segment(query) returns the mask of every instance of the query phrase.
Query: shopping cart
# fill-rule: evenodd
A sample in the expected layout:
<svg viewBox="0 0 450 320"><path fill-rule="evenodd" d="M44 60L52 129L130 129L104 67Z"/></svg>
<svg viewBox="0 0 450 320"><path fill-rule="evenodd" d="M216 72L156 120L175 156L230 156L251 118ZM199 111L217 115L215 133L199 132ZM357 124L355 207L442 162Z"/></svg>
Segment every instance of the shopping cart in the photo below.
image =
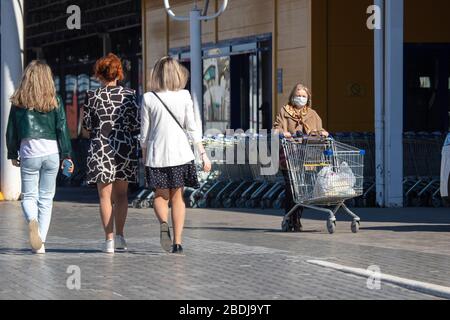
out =
<svg viewBox="0 0 450 320"><path fill-rule="evenodd" d="M282 223L282 231L286 232L290 229L290 215L300 207L312 209L323 212L328 213L327 229L330 234L335 233L336 223L336 214L341 207L353 218L351 229L353 233L358 233L361 219L344 205L344 201L363 195L364 151L328 138L304 137L299 138L282 139L282 144L285 154L293 196L296 204L284 217Z"/></svg>

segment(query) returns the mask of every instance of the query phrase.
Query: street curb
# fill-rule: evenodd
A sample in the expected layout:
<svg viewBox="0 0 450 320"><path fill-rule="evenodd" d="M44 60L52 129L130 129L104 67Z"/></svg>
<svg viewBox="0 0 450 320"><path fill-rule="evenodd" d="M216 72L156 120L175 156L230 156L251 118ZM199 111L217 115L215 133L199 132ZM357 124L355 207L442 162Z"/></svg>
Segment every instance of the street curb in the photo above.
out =
<svg viewBox="0 0 450 320"><path fill-rule="evenodd" d="M379 273L369 270L358 268L349 267L325 261L315 260L308 260L307 262L311 264L327 268L330 268L339 271L363 277L370 279L376 278L383 282L389 283L394 285L418 292L442 298L446 299L450 299L450 287L442 286L424 282L408 279L390 275L379 272Z"/></svg>

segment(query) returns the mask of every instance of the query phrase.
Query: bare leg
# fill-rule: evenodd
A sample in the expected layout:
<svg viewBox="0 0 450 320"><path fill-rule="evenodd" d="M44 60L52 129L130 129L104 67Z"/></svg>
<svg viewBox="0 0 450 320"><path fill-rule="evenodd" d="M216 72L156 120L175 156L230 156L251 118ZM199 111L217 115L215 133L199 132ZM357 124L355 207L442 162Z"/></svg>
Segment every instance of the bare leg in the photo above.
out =
<svg viewBox="0 0 450 320"><path fill-rule="evenodd" d="M99 183L97 185L100 202L100 213L105 233L105 240L113 240L114 225L112 201L112 183L107 184Z"/></svg>
<svg viewBox="0 0 450 320"><path fill-rule="evenodd" d="M167 222L168 222L169 203L170 191L167 189L156 189L154 203L154 210L157 217L160 223Z"/></svg>
<svg viewBox="0 0 450 320"><path fill-rule="evenodd" d="M112 189L112 197L114 205L113 210L113 214L115 222L116 230L116 235L124 236L124 228L127 216L128 210L128 182L124 181L114 181Z"/></svg>
<svg viewBox="0 0 450 320"><path fill-rule="evenodd" d="M170 198L172 206L172 217L174 233L173 244L182 244L182 235L184 226L185 218L185 204L183 196L183 188L179 188L177 189L170 189Z"/></svg>

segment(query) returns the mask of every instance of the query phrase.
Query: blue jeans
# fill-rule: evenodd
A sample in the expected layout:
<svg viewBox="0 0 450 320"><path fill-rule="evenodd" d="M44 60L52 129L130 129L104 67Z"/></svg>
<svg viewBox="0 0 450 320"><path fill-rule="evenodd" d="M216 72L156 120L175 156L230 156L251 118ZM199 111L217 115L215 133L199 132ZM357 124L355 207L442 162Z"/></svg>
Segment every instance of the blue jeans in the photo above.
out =
<svg viewBox="0 0 450 320"><path fill-rule="evenodd" d="M33 220L37 220L39 225L39 233L43 242L45 242L47 235L51 219L53 201L56 185L56 179L59 168L60 159L58 154L34 158L21 159L21 169L22 195L22 209L27 222Z"/></svg>

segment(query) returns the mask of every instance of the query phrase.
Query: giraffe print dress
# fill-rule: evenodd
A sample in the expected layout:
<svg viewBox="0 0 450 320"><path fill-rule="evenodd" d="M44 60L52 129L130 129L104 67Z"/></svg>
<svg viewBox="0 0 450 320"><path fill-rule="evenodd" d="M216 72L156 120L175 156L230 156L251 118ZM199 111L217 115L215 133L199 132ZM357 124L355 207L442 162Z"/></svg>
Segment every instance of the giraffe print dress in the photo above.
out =
<svg viewBox="0 0 450 320"><path fill-rule="evenodd" d="M119 180L133 183L137 182L138 155L137 148L137 136L140 130L139 109L134 90L118 86L109 86L99 88L94 91L88 91L83 113L83 125L90 133L90 145L87 160L87 184L104 183L110 183Z"/></svg>

